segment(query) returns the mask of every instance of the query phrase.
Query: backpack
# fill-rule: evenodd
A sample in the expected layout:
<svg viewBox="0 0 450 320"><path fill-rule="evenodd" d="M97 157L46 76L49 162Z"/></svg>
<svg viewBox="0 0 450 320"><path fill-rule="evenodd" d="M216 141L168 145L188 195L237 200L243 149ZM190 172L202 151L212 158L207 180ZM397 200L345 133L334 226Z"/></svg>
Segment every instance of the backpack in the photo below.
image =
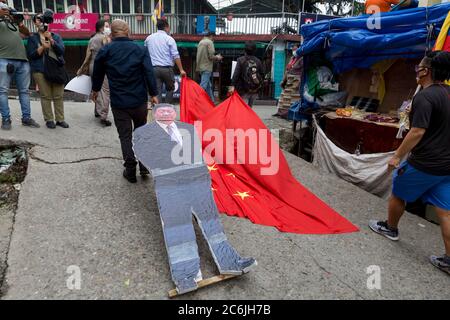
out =
<svg viewBox="0 0 450 320"><path fill-rule="evenodd" d="M263 80L259 71L257 62L251 57L247 57L244 62L243 67L244 72L243 73L244 87L247 88L250 93L255 93L261 89L263 82Z"/></svg>

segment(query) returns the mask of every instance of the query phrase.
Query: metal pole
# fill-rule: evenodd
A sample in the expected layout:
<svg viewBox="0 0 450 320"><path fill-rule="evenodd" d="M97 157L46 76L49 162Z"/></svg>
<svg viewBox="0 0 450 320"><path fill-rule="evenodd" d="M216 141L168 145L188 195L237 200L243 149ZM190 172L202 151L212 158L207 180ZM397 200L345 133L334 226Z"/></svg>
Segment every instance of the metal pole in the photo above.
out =
<svg viewBox="0 0 450 320"><path fill-rule="evenodd" d="M354 10L355 0L353 0L352 3L352 16L354 16Z"/></svg>
<svg viewBox="0 0 450 320"><path fill-rule="evenodd" d="M307 0L303 0L302 11L302 13L305 12L305 1Z"/></svg>
<svg viewBox="0 0 450 320"><path fill-rule="evenodd" d="M282 15L283 21L284 23L285 13L285 6L284 8L285 4L285 0L283 0L282 3Z"/></svg>

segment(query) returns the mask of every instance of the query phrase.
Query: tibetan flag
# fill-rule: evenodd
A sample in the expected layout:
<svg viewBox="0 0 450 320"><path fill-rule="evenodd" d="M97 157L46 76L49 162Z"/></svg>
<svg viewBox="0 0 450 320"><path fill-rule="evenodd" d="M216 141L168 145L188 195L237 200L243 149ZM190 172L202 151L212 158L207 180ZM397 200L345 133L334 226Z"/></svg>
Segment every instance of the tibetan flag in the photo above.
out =
<svg viewBox="0 0 450 320"><path fill-rule="evenodd" d="M156 25L157 21L158 20L163 18L164 16L163 1L161 0L159 0L154 9L154 12L152 16L152 19L155 25Z"/></svg>
<svg viewBox="0 0 450 320"><path fill-rule="evenodd" d="M445 21L444 22L434 48L434 50L450 51L450 36L449 32L450 26L450 12L449 12Z"/></svg>
<svg viewBox="0 0 450 320"><path fill-rule="evenodd" d="M359 229L340 215L303 186L293 176L283 153L269 130L254 111L235 93L216 108L204 93L199 95L200 85L184 77L181 94L182 121L191 123L198 120L195 124L201 138L204 155L212 180L212 190L219 211L231 216L246 218L256 224L275 227L278 231L302 234L334 234L355 232ZM229 136L244 131L246 135ZM242 141L236 144L237 139Z"/></svg>

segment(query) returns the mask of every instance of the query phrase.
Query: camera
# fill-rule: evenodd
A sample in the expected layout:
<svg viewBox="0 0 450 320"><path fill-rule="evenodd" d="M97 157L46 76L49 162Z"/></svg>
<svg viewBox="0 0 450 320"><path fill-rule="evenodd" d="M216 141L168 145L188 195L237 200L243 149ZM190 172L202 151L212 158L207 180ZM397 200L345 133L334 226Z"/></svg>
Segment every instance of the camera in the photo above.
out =
<svg viewBox="0 0 450 320"><path fill-rule="evenodd" d="M35 20L39 20L41 21L43 25L42 24L43 31L47 31L48 29L49 24L53 23L54 21L54 13L52 10L48 9L47 9L41 14L36 15L33 19Z"/></svg>
<svg viewBox="0 0 450 320"><path fill-rule="evenodd" d="M18 12L15 8L10 7L6 4L2 2L0 2L0 9L4 9L8 10L9 14L10 15L6 16L0 17L0 22L5 22L7 23L9 28L14 31L17 31L17 29L13 24L19 25L20 24L24 21L24 17L23 13Z"/></svg>

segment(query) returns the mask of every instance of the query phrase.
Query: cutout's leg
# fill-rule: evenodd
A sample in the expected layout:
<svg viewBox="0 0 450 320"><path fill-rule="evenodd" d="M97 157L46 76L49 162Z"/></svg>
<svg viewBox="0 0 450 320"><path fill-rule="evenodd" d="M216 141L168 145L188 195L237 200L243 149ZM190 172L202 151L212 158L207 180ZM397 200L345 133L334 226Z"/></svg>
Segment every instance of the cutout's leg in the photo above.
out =
<svg viewBox="0 0 450 320"><path fill-rule="evenodd" d="M195 179L198 181L198 191L192 197L191 203L193 204L192 211L195 216L204 236L207 241L216 264L221 274L234 275L240 275L247 272L257 264L255 259L251 258L243 258L238 253L230 244L225 234L211 190L211 183L210 176L207 171L202 170Z"/></svg>
<svg viewBox="0 0 450 320"><path fill-rule="evenodd" d="M176 177L164 176L155 179L155 186L158 203L168 255L172 278L177 288L178 293L181 294L196 290L197 286L195 279L199 272L200 268L200 260L198 252L198 248L189 205L183 197L189 194L183 190L182 186L176 184Z"/></svg>

